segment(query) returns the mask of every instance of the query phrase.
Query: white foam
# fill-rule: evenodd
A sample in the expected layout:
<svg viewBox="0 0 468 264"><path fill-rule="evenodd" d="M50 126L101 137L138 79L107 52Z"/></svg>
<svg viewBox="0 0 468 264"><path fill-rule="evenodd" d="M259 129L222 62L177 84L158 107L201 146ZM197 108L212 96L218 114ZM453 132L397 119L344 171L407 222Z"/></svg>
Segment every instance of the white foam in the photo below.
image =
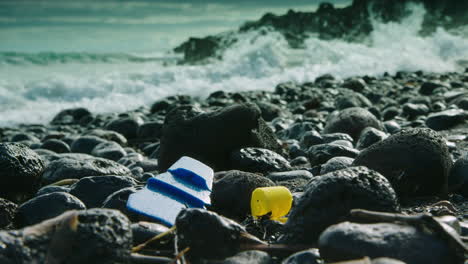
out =
<svg viewBox="0 0 468 264"><path fill-rule="evenodd" d="M290 81L302 82L311 81L322 74L329 73L341 78L357 75L380 75L386 72L393 74L398 71L413 71L444 72L458 70L457 61L468 60L468 38L451 34L441 29L427 37L418 36L424 11L421 7L415 6L412 15L401 23L380 24L374 21L375 31L370 35L367 44L351 43L340 40L324 41L311 36L305 43L306 48L302 50L291 50L282 36L274 31L264 34L260 32L251 32L240 35L237 43L223 54L223 60L208 65L198 66L177 65L165 66L158 62L132 63L133 62L82 64L74 63L42 66L32 65L13 66L15 65L0 66L0 125L10 125L20 123L38 123L49 122L58 111L65 108L80 106L86 107L93 112L119 112L150 104L162 97L177 94L186 94L204 97L215 91L273 90L279 82Z"/></svg>

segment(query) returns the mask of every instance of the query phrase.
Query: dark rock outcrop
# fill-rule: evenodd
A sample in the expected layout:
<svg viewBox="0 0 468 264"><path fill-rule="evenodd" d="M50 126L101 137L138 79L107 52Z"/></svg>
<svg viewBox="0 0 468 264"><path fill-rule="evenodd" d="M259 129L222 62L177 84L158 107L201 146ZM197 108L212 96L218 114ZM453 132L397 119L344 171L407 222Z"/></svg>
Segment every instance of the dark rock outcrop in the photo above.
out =
<svg viewBox="0 0 468 264"><path fill-rule="evenodd" d="M468 16L463 10L468 10L468 5L467 1L451 0L444 1L430 0L355 0L349 5L339 9L328 3L322 3L315 12L297 12L290 9L285 15L277 15L270 13L263 15L259 20L245 23L238 30L201 38L191 38L174 49L175 52L184 54L184 63L205 62L209 59L220 58L223 51L238 41L238 34L254 30L275 31L282 34L292 48L298 48L302 46L304 41L310 34L315 34L322 40L341 39L349 41L361 41L373 31L373 26L371 20L375 17L383 22L393 22L400 21L410 13L406 5L411 2L421 3L427 12L424 18L421 34L427 34L433 32L439 27L444 27L448 29L455 28L466 24ZM348 87L355 90L361 90L366 86L354 81ZM429 95L434 90L433 85L427 88L423 85L421 92Z"/></svg>
<svg viewBox="0 0 468 264"><path fill-rule="evenodd" d="M189 156L198 160L210 166L215 170L230 170L230 156L232 151L245 147L257 147L269 149L278 152L282 152L281 148L277 142L274 134L260 116L260 110L256 107L252 105L234 105L215 112L206 113L202 113L191 107L181 107L174 110L167 114L163 129L163 134L160 142L159 157L158 159L160 170L164 171L182 156Z"/></svg>

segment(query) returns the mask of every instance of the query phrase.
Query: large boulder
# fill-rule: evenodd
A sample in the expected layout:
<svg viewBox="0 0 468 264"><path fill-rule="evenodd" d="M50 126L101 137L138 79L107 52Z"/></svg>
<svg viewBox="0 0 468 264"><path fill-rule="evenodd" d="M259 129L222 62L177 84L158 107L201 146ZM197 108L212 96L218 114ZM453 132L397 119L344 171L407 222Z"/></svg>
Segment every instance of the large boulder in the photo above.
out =
<svg viewBox="0 0 468 264"><path fill-rule="evenodd" d="M291 211L284 229L284 234L281 240L283 243L314 244L317 240L321 232L329 226L346 220L351 209L359 208L378 211L399 211L399 206L396 194L387 179L375 171L370 170L364 167L352 167L345 169L331 172L322 176L314 177L307 185L307 189L297 202Z"/></svg>
<svg viewBox="0 0 468 264"><path fill-rule="evenodd" d="M189 156L201 161L216 170L225 170L230 169L230 155L232 151L245 147L259 147L269 149L278 152L282 151L273 133L261 117L260 110L256 107L252 105L235 105L221 110L208 113L197 112L193 107L180 107L168 113L164 124L159 153L159 162L160 170L165 170L182 156Z"/></svg>
<svg viewBox="0 0 468 264"><path fill-rule="evenodd" d="M425 128L404 130L385 139L363 150L355 159L353 165L360 166L366 166L371 169L378 171L388 179L397 193L403 196L433 195L438 194L445 195L447 192L447 181L452 162L447 146L443 137L433 130Z"/></svg>
<svg viewBox="0 0 468 264"><path fill-rule="evenodd" d="M40 178L44 170L44 163L39 155L24 145L17 143L0 143L0 197L8 199L14 202L21 202L33 195L38 190Z"/></svg>

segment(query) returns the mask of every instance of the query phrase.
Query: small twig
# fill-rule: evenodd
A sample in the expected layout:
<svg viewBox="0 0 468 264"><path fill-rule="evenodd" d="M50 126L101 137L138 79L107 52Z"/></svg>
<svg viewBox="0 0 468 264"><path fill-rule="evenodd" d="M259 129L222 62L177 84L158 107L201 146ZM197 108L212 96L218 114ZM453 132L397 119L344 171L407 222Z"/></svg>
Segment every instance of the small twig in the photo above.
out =
<svg viewBox="0 0 468 264"><path fill-rule="evenodd" d="M180 252L179 253L171 263L172 264L177 264L179 260L183 258L186 253L190 250L190 247L186 247L185 249Z"/></svg>
<svg viewBox="0 0 468 264"><path fill-rule="evenodd" d="M173 227L166 231L153 237L145 242L132 248L132 252L134 253L139 251L146 247L147 245L164 237L170 234L176 230L176 226L173 226Z"/></svg>
<svg viewBox="0 0 468 264"><path fill-rule="evenodd" d="M130 263L135 264L167 264L171 263L172 259L170 258L157 256L153 256L138 254L132 253L130 256Z"/></svg>

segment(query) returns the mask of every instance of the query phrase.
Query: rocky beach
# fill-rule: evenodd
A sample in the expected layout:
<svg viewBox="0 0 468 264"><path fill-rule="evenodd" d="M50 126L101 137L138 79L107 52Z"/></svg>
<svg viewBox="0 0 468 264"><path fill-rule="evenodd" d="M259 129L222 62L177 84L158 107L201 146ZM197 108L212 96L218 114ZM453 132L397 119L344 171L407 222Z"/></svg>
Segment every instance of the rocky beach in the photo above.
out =
<svg viewBox="0 0 468 264"><path fill-rule="evenodd" d="M98 111L90 98L70 103L76 94L41 87L54 98L56 91L67 98L57 111L43 115L7 104L13 97L0 98L6 109L0 115L0 169L0 264L47 263L55 264L68 263L153 263L346 264L431 264L468 264L468 53L463 53L468 44L463 31L468 22L467 3L459 1L416 0L416 10L413 1L386 1L356 0L342 8L323 3L313 12L290 11L283 15L266 14L258 20L245 23L237 30L211 36L189 39L174 49L179 59L160 67L185 67L177 73L190 78L178 85L205 90L198 93L176 89L171 92L154 91L157 95L130 104L123 111ZM248 58L249 64L236 65L226 69L258 69L263 73L234 76L213 69L234 56L240 44L245 45L245 34L255 34L253 45L262 44L261 36L275 34L289 50L307 50L313 35L319 43L338 44L357 52L369 51L376 61L406 56L408 50L393 54L400 46L391 48L392 56L376 51L368 41L378 42L382 23L394 28L422 7L426 11L419 21L417 44L426 43L435 35L444 37L443 63L429 56L426 61L398 60L396 64L362 64L362 56L349 57L333 65L347 64L345 68L330 67L330 60L307 68L304 64L285 67L280 74L269 68L274 62ZM208 208L186 208L178 214L173 228L126 208L129 196L141 190L150 178L157 177L184 155L205 163L215 171ZM285 186L292 192L292 207L285 222L271 220L268 214L254 220L250 206L252 192L258 187ZM142 93L132 89L123 97L104 97L117 105L150 92L149 88ZM38 104L55 104L27 91L24 96ZM196 78L199 70L211 78L213 86L208 88ZM299 69L313 72L303 78L285 72ZM132 86L142 85L148 78L134 75ZM244 89L222 89L229 84L255 86ZM49 117L45 122L31 122L28 116ZM372 71L373 65L377 68L392 65L390 70L382 72ZM158 89L171 84L158 79ZM224 78L231 79L227 83L213 82ZM449 41L459 40L460 47Z"/></svg>

